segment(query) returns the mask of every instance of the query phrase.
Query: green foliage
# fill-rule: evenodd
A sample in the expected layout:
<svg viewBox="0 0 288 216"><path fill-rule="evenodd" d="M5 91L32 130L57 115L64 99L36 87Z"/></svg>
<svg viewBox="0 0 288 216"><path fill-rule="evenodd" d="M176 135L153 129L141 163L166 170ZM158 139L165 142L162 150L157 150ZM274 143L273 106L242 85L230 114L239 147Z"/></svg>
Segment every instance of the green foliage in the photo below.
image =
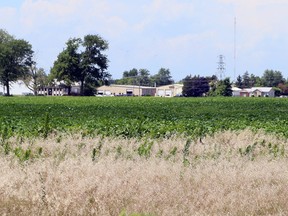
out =
<svg viewBox="0 0 288 216"><path fill-rule="evenodd" d="M32 47L27 41L20 39L16 39L3 30L0 29L0 82L5 86L7 93L6 91L7 96L10 96L10 83L17 81L17 79L24 77L28 72L28 67L33 64L32 58L33 54Z"/></svg>
<svg viewBox="0 0 288 216"><path fill-rule="evenodd" d="M252 145L249 145L245 148L239 148L239 152L242 157L247 157L251 160L253 160L257 157L270 155L270 156L274 158L281 157L285 157L285 146L283 145L277 144L273 144L269 142L267 145L264 139L262 142L257 142Z"/></svg>
<svg viewBox="0 0 288 216"><path fill-rule="evenodd" d="M44 135L42 136L46 139L51 131L52 131L50 124L50 116L48 112L46 112L43 124L40 130L40 132Z"/></svg>
<svg viewBox="0 0 288 216"><path fill-rule="evenodd" d="M160 69L157 74L156 74L153 76L151 76L151 81L152 83L156 83L157 86L169 85L170 84L174 83L174 82L171 75L170 70L165 68L160 68Z"/></svg>
<svg viewBox="0 0 288 216"><path fill-rule="evenodd" d="M285 81L285 79L283 77L282 72L278 71L270 70L265 70L263 75L262 78L264 86L273 87L277 87L278 85L278 84L286 82Z"/></svg>
<svg viewBox="0 0 288 216"><path fill-rule="evenodd" d="M10 98L0 97L0 139L2 147L11 136L24 137L47 137L53 132L57 136L57 132L73 133L78 132L86 136L92 137L98 135L113 137L134 138L167 138L180 135L192 137L194 140L198 138L203 138L207 135L213 135L216 131L233 130L241 130L247 128L254 130L262 129L269 133L275 133L282 136L288 137L287 111L288 101L279 98L213 98L171 98L168 100L163 98L145 97L110 97L112 98L86 97L16 97Z"/></svg>
<svg viewBox="0 0 288 216"><path fill-rule="evenodd" d="M190 97L200 97L205 95L209 90L209 84L207 79L203 77L198 76L190 77L192 76L188 76L184 79L183 84L183 90L182 94L185 96Z"/></svg>
<svg viewBox="0 0 288 216"><path fill-rule="evenodd" d="M161 68L160 69L157 74L153 75L150 76L150 71L146 69L138 69L134 68L126 72L125 70L123 73L123 77L120 79L115 80L115 84L126 85L135 85L150 86L154 86L155 84L158 86L172 84L173 82L171 74L169 69Z"/></svg>
<svg viewBox="0 0 288 216"><path fill-rule="evenodd" d="M186 166L190 164L189 160L188 159L189 153L189 149L192 143L192 139L188 138L190 139L187 139L186 143L183 150L183 164Z"/></svg>
<svg viewBox="0 0 288 216"><path fill-rule="evenodd" d="M101 140L95 148L93 148L92 153L92 160L93 162L96 161L97 157L99 157L101 153L101 148L102 150L103 142L102 144Z"/></svg>
<svg viewBox="0 0 288 216"><path fill-rule="evenodd" d="M104 80L110 77L110 74L106 71L108 67L108 57L102 53L108 49L108 42L103 39L98 35L86 35L83 40L81 38L77 38L69 39L66 44L66 48L60 53L51 70L51 76L59 81L62 80L66 81L66 83L70 84L73 82L80 82L81 84L80 94L84 96L84 84L89 84L86 88L86 93L91 93L89 86L97 83L97 81Z"/></svg>
<svg viewBox="0 0 288 216"><path fill-rule="evenodd" d="M14 153L16 157L21 161L19 162L23 162L26 161L30 159L32 153L30 149L25 150L20 147L18 147L14 149Z"/></svg>
<svg viewBox="0 0 288 216"><path fill-rule="evenodd" d="M153 144L153 142L151 141L146 141L139 146L137 152L138 150L138 155L144 157L148 158L149 156L150 158L151 151Z"/></svg>
<svg viewBox="0 0 288 216"><path fill-rule="evenodd" d="M215 85L216 85L215 88L211 88L210 93L209 91L209 95L214 96L232 96L232 88L231 83L229 78L226 78L226 79L218 81Z"/></svg>

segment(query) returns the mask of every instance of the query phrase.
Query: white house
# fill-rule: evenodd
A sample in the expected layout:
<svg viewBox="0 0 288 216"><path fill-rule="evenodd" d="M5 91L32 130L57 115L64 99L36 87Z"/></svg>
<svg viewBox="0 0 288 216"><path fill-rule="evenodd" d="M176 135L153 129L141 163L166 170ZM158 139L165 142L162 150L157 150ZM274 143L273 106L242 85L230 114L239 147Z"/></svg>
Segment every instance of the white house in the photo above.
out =
<svg viewBox="0 0 288 216"><path fill-rule="evenodd" d="M248 97L275 97L275 90L271 87L254 87L250 88L240 89L240 91L239 92L239 88L235 87L232 88L233 96Z"/></svg>
<svg viewBox="0 0 288 216"><path fill-rule="evenodd" d="M243 90L237 87L232 87L232 96L236 97L240 97L240 92Z"/></svg>

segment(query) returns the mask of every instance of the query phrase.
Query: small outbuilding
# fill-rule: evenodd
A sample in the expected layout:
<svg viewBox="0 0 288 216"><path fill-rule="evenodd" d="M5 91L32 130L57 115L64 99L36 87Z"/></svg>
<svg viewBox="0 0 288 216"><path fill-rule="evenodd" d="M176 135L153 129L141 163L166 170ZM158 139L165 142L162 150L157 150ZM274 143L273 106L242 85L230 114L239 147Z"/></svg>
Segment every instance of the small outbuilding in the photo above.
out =
<svg viewBox="0 0 288 216"><path fill-rule="evenodd" d="M243 90L237 87L232 87L232 96L235 97L240 97L240 94L241 92Z"/></svg>
<svg viewBox="0 0 288 216"><path fill-rule="evenodd" d="M156 92L156 96L161 97L169 97L182 96L183 86L183 84L172 84L168 85L157 87Z"/></svg>

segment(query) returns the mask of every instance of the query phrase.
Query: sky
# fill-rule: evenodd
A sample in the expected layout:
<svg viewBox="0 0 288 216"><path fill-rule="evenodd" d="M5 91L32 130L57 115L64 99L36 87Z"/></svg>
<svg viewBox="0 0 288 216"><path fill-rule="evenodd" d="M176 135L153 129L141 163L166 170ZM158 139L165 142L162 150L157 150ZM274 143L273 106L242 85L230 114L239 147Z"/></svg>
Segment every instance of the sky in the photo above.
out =
<svg viewBox="0 0 288 216"><path fill-rule="evenodd" d="M234 80L238 75L242 75L247 71L251 74L262 76L265 70L269 69L281 71L284 77L288 79L288 30L286 21L288 20L288 0L136 0L8 0L0 0L0 28L5 30L16 38L26 40L32 45L38 67L43 67L48 74L59 53L65 48L65 44L69 38L78 37L82 38L88 34L97 34L109 42L109 49L105 53L110 61L108 70L114 80L122 77L124 71L134 69L148 69L151 75L156 74L160 68L169 69L174 80L178 81L189 75L211 76L217 75L219 56L223 54L226 67L224 76Z"/></svg>

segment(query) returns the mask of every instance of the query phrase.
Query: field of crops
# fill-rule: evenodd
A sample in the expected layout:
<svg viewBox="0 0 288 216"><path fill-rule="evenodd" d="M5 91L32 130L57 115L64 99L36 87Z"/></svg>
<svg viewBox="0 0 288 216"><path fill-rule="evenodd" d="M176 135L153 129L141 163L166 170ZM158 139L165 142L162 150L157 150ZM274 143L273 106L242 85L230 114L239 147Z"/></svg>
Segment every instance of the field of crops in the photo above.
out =
<svg viewBox="0 0 288 216"><path fill-rule="evenodd" d="M148 137L153 138L164 137L168 138L174 135L181 135L193 137L200 137L220 131L227 130L241 130L248 127L254 130L262 129L269 132L288 137L288 100L284 99L268 98L150 98L144 97L140 98L130 97L123 98L69 97L13 97L9 98L3 97L0 100L0 129L2 136L21 136L28 137L32 136L37 137L42 136L46 137L50 133L57 133L61 132L68 133L80 132L84 135L98 135L118 137L137 138Z"/></svg>
<svg viewBox="0 0 288 216"><path fill-rule="evenodd" d="M122 97L101 98L95 97L0 97L0 215L113 215L126 216L195 215L288 215L287 196L288 164L288 100L277 98L178 98Z"/></svg>

